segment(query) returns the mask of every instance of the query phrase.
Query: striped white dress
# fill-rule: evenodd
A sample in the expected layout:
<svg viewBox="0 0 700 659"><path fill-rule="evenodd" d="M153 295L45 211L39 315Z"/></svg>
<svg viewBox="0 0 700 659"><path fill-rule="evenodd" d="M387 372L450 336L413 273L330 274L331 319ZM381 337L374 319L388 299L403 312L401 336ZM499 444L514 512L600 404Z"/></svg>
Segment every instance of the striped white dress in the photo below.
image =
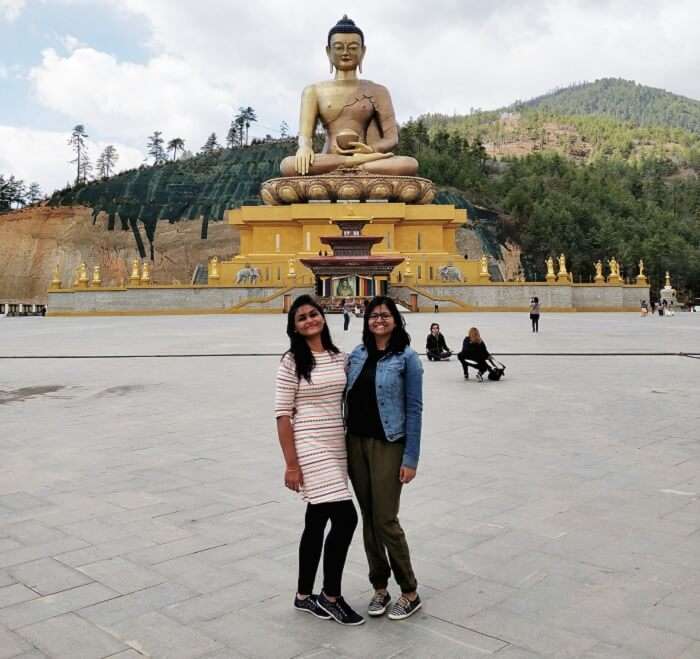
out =
<svg viewBox="0 0 700 659"><path fill-rule="evenodd" d="M301 493L305 502L315 504L352 499L348 484L347 458L342 403L346 381L346 355L342 353L334 354L326 352L314 354L316 365L311 374L311 384L303 378L297 380L294 358L288 353L281 361L276 381L275 417L290 416L293 424L295 445L304 483Z"/></svg>

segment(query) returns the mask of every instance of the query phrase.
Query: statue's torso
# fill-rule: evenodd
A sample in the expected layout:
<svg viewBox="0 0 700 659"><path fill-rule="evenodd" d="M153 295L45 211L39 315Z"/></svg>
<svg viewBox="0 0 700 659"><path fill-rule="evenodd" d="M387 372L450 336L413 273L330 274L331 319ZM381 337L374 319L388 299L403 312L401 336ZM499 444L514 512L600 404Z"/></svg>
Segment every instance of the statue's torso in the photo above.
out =
<svg viewBox="0 0 700 659"><path fill-rule="evenodd" d="M357 80L352 82L334 81L317 82L314 86L316 93L318 114L327 133L327 143L334 144L336 134L343 129L352 129L358 133L362 142L367 142L367 130L371 122L376 116L382 103L383 91L382 87L368 80Z"/></svg>

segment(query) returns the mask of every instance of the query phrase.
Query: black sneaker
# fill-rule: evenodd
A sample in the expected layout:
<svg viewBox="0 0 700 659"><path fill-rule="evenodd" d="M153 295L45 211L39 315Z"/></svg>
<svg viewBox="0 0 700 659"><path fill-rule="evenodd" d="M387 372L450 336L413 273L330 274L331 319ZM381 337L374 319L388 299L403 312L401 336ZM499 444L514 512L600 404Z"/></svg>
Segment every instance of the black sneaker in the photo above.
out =
<svg viewBox="0 0 700 659"><path fill-rule="evenodd" d="M394 604L387 617L392 620L402 620L407 618L421 608L422 604L419 596L417 595L415 600L412 602L402 595Z"/></svg>
<svg viewBox="0 0 700 659"><path fill-rule="evenodd" d="M317 600L318 599L316 595L310 595L305 598L299 598L295 596L294 603L294 607L297 611L309 613L318 618L326 620L330 619L331 617L328 613L319 607Z"/></svg>
<svg viewBox="0 0 700 659"><path fill-rule="evenodd" d="M337 622L344 625L353 626L361 625L365 622L364 618L354 611L345 601L340 595L335 602L331 602L326 598L322 592L317 599L318 606Z"/></svg>
<svg viewBox="0 0 700 659"><path fill-rule="evenodd" d="M374 617L383 615L386 611L391 600L391 598L388 592L382 594L375 592L368 606L367 614Z"/></svg>

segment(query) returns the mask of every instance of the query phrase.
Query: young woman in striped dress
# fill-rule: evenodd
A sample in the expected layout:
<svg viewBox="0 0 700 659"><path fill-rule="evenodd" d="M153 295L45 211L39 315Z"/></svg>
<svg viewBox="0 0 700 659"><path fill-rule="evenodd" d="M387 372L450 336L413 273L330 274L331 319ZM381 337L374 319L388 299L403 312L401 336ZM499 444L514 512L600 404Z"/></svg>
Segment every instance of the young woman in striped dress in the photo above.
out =
<svg viewBox="0 0 700 659"><path fill-rule="evenodd" d="M346 380L346 356L333 344L323 311L318 302L308 295L302 295L295 300L288 314L287 333L290 339L290 348L282 358L277 375L275 409L278 435L286 465L284 479L286 487L301 494L307 504L304 529L299 546L299 574L294 606L297 610L347 625L360 625L365 620L346 603L341 594L342 575L348 550L358 520L348 485L347 457L342 405ZM323 589L317 597L312 591L322 552L324 557L323 566ZM324 533L329 520L331 527L324 544Z"/></svg>

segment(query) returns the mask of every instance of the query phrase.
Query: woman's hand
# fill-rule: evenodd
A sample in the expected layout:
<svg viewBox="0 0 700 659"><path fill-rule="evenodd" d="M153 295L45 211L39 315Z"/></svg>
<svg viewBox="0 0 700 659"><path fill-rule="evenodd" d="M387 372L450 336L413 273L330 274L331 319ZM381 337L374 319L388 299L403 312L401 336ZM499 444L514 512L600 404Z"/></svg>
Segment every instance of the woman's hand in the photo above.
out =
<svg viewBox="0 0 700 659"><path fill-rule="evenodd" d="M399 479L402 484L407 484L411 482L415 478L417 470L406 466L401 466L400 470Z"/></svg>
<svg viewBox="0 0 700 659"><path fill-rule="evenodd" d="M295 467L286 467L284 475L284 481L287 488L298 493L303 485L303 473L298 465Z"/></svg>

